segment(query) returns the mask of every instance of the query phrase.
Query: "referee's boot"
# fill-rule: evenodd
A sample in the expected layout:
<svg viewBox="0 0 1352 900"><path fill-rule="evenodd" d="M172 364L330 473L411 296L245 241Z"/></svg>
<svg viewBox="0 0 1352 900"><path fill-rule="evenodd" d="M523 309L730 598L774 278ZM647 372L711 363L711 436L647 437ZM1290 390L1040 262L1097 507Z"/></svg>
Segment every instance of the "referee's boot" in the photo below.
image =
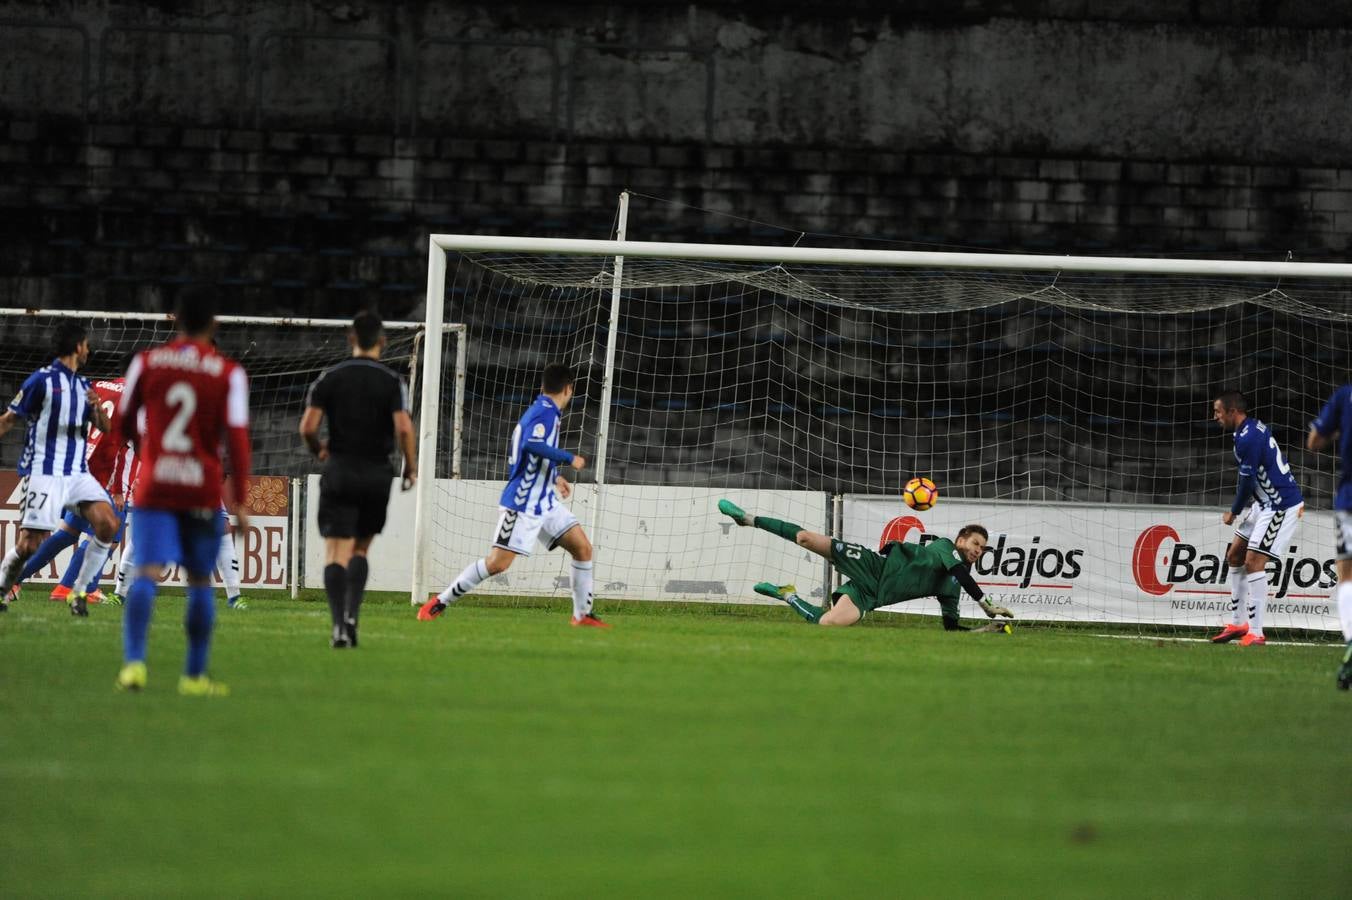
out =
<svg viewBox="0 0 1352 900"><path fill-rule="evenodd" d="M351 646L347 629L345 623L333 625L331 640L331 647L337 649L347 648Z"/></svg>

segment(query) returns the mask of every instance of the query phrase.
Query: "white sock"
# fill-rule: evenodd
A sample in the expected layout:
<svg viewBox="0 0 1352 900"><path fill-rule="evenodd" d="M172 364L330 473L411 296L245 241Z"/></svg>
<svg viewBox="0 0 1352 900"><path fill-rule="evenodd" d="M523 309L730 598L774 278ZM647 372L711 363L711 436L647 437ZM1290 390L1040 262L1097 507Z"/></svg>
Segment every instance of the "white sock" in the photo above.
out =
<svg viewBox="0 0 1352 900"><path fill-rule="evenodd" d="M1263 636L1263 617L1268 594L1268 577L1266 571L1249 574L1246 579L1248 599L1249 633L1258 636Z"/></svg>
<svg viewBox="0 0 1352 900"><path fill-rule="evenodd" d="M451 604L472 590L489 576L485 559L479 559L465 568L460 574L438 597L439 601L445 604Z"/></svg>
<svg viewBox="0 0 1352 900"><path fill-rule="evenodd" d="M583 618L592 612L593 599L592 595L593 585L593 565L591 561L582 562L574 560L571 564L571 586L573 601L573 613L575 618Z"/></svg>
<svg viewBox="0 0 1352 900"><path fill-rule="evenodd" d="M22 569L22 565L16 548L11 547L0 564L0 593L6 593L12 587L14 580Z"/></svg>
<svg viewBox="0 0 1352 900"><path fill-rule="evenodd" d="M221 539L216 565L225 585L227 600L233 600L240 595L240 569L235 547L234 536L227 532Z"/></svg>
<svg viewBox="0 0 1352 900"><path fill-rule="evenodd" d="M1232 596L1231 606L1232 618L1232 624L1238 626L1244 623L1246 611L1245 601L1247 596L1246 583L1247 572L1241 567L1230 567L1228 579Z"/></svg>
<svg viewBox="0 0 1352 900"><path fill-rule="evenodd" d="M112 547L111 543L105 543L96 537L90 537L86 546L85 554L79 571L76 577L74 591L79 592L85 591L88 586L101 572L109 556Z"/></svg>
<svg viewBox="0 0 1352 900"><path fill-rule="evenodd" d="M1341 581L1337 586L1335 592L1344 638L1348 641L1352 641L1352 581Z"/></svg>

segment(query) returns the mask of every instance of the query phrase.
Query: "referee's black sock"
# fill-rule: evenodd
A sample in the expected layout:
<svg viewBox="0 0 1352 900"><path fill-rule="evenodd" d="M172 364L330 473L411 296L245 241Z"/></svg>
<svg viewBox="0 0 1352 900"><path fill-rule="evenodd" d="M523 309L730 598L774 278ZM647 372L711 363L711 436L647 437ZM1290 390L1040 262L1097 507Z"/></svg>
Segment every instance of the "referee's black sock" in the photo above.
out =
<svg viewBox="0 0 1352 900"><path fill-rule="evenodd" d="M353 623L357 621L369 572L369 566L366 556L354 555L349 562L346 572L347 585L346 600L346 618Z"/></svg>
<svg viewBox="0 0 1352 900"><path fill-rule="evenodd" d="M343 626L347 586L347 570L342 565L331 563L324 568L324 583L331 614L332 624L336 627Z"/></svg>

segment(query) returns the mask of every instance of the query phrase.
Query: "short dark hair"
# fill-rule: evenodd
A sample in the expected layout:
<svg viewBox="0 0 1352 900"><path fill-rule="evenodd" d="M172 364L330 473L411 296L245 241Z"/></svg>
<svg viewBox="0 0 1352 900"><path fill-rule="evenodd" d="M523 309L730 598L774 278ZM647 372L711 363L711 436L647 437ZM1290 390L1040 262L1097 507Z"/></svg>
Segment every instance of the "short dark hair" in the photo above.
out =
<svg viewBox="0 0 1352 900"><path fill-rule="evenodd" d="M983 526L979 524L969 524L962 527L957 534L957 539L961 539L973 534L978 534L989 542L989 535L987 529Z"/></svg>
<svg viewBox="0 0 1352 900"><path fill-rule="evenodd" d="M1222 409L1229 411L1237 411L1243 413L1247 413L1248 409L1248 399L1243 393L1237 390L1227 389L1218 394L1216 398L1221 404Z"/></svg>
<svg viewBox="0 0 1352 900"><path fill-rule="evenodd" d="M572 368L560 363L552 363L545 367L542 374L542 387L544 393L553 394L563 391L566 387L575 383L575 376Z"/></svg>
<svg viewBox="0 0 1352 900"><path fill-rule="evenodd" d="M81 343L86 340L88 335L86 327L82 324L76 321L67 320L59 323L55 328L53 334L53 344L55 352L58 357L75 353Z"/></svg>
<svg viewBox="0 0 1352 900"><path fill-rule="evenodd" d="M378 343L383 333L383 323L375 312L367 310L358 313L353 319L351 327L358 347L362 350L367 351L373 349Z"/></svg>
<svg viewBox="0 0 1352 900"><path fill-rule="evenodd" d="M187 335L197 335L209 330L214 322L217 308L217 299L214 290L204 285L183 290L178 296L175 303L174 314L177 330Z"/></svg>

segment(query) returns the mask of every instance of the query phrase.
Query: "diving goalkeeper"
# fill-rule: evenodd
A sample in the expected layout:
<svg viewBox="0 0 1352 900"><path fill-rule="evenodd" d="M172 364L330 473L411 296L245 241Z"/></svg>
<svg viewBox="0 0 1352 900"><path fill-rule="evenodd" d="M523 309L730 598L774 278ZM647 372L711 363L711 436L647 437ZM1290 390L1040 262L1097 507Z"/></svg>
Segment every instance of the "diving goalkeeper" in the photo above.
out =
<svg viewBox="0 0 1352 900"><path fill-rule="evenodd" d="M850 626L861 620L867 613L882 606L933 595L940 601L944 630L957 631L973 630L961 624L958 604L961 587L977 602L988 617L1014 617L1008 609L987 603L969 570L985 549L989 534L981 524L964 525L954 540L938 539L922 545L891 541L878 553L865 546L838 541L777 519L750 515L725 498L718 503L719 510L741 526L753 526L776 535L827 559L847 581L831 593L835 603L828 611L804 601L792 585L756 584L755 592L784 601L807 621L825 626ZM977 631L1003 631L1008 626L992 622Z"/></svg>

